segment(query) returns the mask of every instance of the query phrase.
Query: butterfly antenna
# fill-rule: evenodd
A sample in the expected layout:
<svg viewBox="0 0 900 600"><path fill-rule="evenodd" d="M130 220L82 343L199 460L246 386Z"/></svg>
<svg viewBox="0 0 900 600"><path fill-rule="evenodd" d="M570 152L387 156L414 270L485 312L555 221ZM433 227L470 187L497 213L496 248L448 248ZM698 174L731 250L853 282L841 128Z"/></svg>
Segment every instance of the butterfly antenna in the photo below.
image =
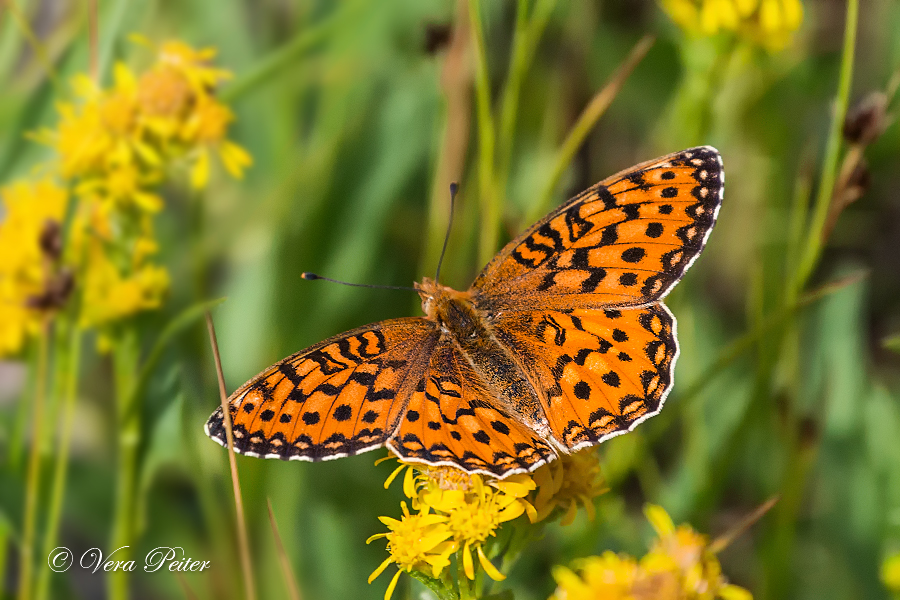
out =
<svg viewBox="0 0 900 600"><path fill-rule="evenodd" d="M357 287L377 289L387 289L413 291L419 291L412 287L380 285L353 283L347 282L325 277L309 272L303 272L301 275L302 279L311 281L316 280L322 280L353 287Z"/></svg>
<svg viewBox="0 0 900 600"><path fill-rule="evenodd" d="M459 186L455 181L450 184L450 216L447 229L445 236L441 253L439 259L435 277L435 282L439 281L439 276L442 263L448 244L450 235L452 228L453 217L454 213L455 199L457 195Z"/></svg>

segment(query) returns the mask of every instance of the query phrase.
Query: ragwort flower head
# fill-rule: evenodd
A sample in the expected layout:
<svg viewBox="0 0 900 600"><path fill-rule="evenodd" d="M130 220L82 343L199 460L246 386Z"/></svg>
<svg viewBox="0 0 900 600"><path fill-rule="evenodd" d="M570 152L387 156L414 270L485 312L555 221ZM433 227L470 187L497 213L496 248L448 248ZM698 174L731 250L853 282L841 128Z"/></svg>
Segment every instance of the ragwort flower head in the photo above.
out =
<svg viewBox="0 0 900 600"><path fill-rule="evenodd" d="M545 520L558 508L562 514L561 525L569 525L574 521L579 505L583 506L590 520L595 517L594 498L608 491L603 479L597 454L591 448L572 455L563 455L559 459L546 464L537 469L534 474L534 481L537 486L537 491L533 501L537 514L536 520Z"/></svg>
<svg viewBox="0 0 900 600"><path fill-rule="evenodd" d="M553 571L558 587L551 600L715 600L753 600L748 590L728 583L722 574L720 564L710 548L708 539L686 525L676 527L667 513L659 506L649 505L644 512L658 536L650 551L639 561L627 556L606 552L600 557L591 557L573 562L573 569L559 567Z"/></svg>
<svg viewBox="0 0 900 600"><path fill-rule="evenodd" d="M639 573L637 561L630 557L608 551L599 556L589 557L573 562L572 569L566 567L558 566L553 569L553 576L559 586L549 600L636 600L633 591Z"/></svg>
<svg viewBox="0 0 900 600"><path fill-rule="evenodd" d="M484 548L487 542L494 537L502 524L527 513L532 520L537 514L526 498L536 487L529 475L514 475L503 480L497 480L467 473L454 467L434 467L401 463L387 479L385 488L405 469L403 492L411 499L412 507L421 514L434 514L442 516L452 539L460 553L464 573L470 579L475 579L476 565L473 555L478 558L478 563L491 578L498 581L506 578L489 560Z"/></svg>
<svg viewBox="0 0 900 600"><path fill-rule="evenodd" d="M387 549L390 555L369 577L369 583L373 582L392 562L398 566L398 570L392 579L385 595L386 600L390 598L396 586L400 573L404 572L420 571L438 579L443 569L450 565L450 557L458 548L457 543L449 538L453 535L447 526L447 517L439 514L419 513L410 514L405 502L401 504L403 514L400 521L386 516L378 518L391 530L387 533L377 534L368 539L367 543L380 538L388 539Z"/></svg>
<svg viewBox="0 0 900 600"><path fill-rule="evenodd" d="M252 158L242 147L226 139L228 125L235 119L230 109L207 96L201 96L191 114L187 119L182 132L183 141L196 149L192 156L194 164L191 171L191 183L197 189L205 187L209 177L210 153L216 153L229 173L236 178L241 178L245 169L252 164Z"/></svg>
<svg viewBox="0 0 900 600"><path fill-rule="evenodd" d="M803 7L800 0L661 0L662 6L676 24L691 35L702 36L710 36L725 32L772 51L780 50L788 45L793 35L800 27L803 17Z"/></svg>
<svg viewBox="0 0 900 600"><path fill-rule="evenodd" d="M44 129L34 136L37 140L54 148L59 156L61 176L66 179L101 177L109 170L113 168L138 164L143 168L158 167L162 160L157 149L147 140L137 100L137 87L135 75L127 66L119 62L114 69L114 86L107 90L101 89L91 80L82 74L73 79L76 101L59 104L60 121L55 129Z"/></svg>

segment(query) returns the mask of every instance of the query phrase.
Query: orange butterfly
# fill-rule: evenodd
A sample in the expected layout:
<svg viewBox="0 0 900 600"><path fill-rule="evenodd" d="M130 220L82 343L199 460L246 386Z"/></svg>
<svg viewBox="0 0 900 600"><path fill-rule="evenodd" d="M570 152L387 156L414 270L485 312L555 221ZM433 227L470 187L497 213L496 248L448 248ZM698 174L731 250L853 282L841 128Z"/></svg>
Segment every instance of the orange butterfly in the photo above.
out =
<svg viewBox="0 0 900 600"><path fill-rule="evenodd" d="M426 316L381 321L335 336L282 360L243 385L229 399L236 451L249 456L314 461L335 459L385 446L404 461L450 466L499 478L532 470L557 457L625 433L660 410L672 384L678 350L675 318L661 301L701 252L714 224L722 201L724 176L721 158L716 149L706 146L678 152L622 171L569 200L507 245L463 293L426 278L417 286ZM206 435L226 446L222 411L219 407L206 424Z"/></svg>

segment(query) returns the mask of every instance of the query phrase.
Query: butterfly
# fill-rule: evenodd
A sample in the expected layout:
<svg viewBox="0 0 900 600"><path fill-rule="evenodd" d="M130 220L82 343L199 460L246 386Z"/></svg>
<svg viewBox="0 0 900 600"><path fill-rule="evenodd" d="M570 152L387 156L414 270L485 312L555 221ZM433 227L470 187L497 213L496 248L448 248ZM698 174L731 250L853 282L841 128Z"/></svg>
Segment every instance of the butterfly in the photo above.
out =
<svg viewBox="0 0 900 600"><path fill-rule="evenodd" d="M325 340L280 361L241 386L228 400L236 451L248 456L313 461L336 459L386 446L403 461L452 467L497 478L532 471L551 460L627 432L659 412L673 384L673 370L679 352L675 318L662 301L701 252L714 225L723 197L724 171L719 151L706 145L645 162L606 179L564 203L504 247L483 270L467 291L457 291L428 278L416 285L426 316L387 320L367 325ZM206 423L206 434L224 446L226 437L221 406Z"/></svg>

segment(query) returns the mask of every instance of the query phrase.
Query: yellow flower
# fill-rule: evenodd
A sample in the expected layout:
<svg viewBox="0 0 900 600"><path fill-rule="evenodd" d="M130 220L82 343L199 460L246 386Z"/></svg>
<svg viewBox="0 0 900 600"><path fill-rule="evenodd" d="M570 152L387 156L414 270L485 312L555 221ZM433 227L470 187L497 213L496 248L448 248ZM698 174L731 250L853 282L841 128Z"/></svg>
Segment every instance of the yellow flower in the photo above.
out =
<svg viewBox="0 0 900 600"><path fill-rule="evenodd" d="M152 171L138 169L132 164L125 164L112 167L101 177L96 177L85 180L77 186L76 193L81 197L89 196L102 203L112 205L106 208L107 213L117 210L128 210L134 208L151 213L159 212L163 206L162 198L147 190L160 180L160 175Z"/></svg>
<svg viewBox="0 0 900 600"><path fill-rule="evenodd" d="M638 564L633 558L623 555L619 555L607 550L601 556L589 557L573 562L573 570L560 566L555 567L552 572L558 586L550 600L635 600L636 596L632 592L638 576Z"/></svg>
<svg viewBox="0 0 900 600"><path fill-rule="evenodd" d="M900 551L884 560L881 569L881 578L886 587L894 593L900 593Z"/></svg>
<svg viewBox="0 0 900 600"><path fill-rule="evenodd" d="M169 40L156 47L157 55L157 63L159 67L171 69L183 76L197 95L202 95L212 92L223 81L230 79L232 75L229 71L212 67L210 63L215 57L217 53L214 48L195 49L180 40ZM131 35L132 41L150 48L154 48L154 44L144 37L139 35Z"/></svg>
<svg viewBox="0 0 900 600"><path fill-rule="evenodd" d="M48 286L49 271L46 256L41 248L40 239L48 221L62 222L68 201L68 192L48 178L33 182L23 181L15 183L1 190L3 219L0 223L0 356L12 354L19 351L27 338L38 331L42 317L40 311L28 307L29 299L38 297L44 293Z"/></svg>
<svg viewBox="0 0 900 600"><path fill-rule="evenodd" d="M145 165L158 166L161 161L158 151L144 139L144 129L137 101L137 83L134 75L123 63L118 63L114 70L114 87L109 90L101 90L86 76L80 75L73 78L73 85L78 99L74 102L59 104L60 121L55 130L44 129L33 136L36 140L53 147L59 155L61 176L68 179L100 174L110 167L128 165L140 161Z"/></svg>
<svg viewBox="0 0 900 600"><path fill-rule="evenodd" d="M188 118L182 131L182 136L185 142L197 148L191 173L191 184L197 189L205 187L209 176L209 153L212 149L217 152L227 171L235 178L242 178L244 169L252 164L252 158L242 147L226 139L227 129L234 116L230 109L207 96L199 97L196 106Z"/></svg>
<svg viewBox="0 0 900 600"><path fill-rule="evenodd" d="M452 535L447 526L447 516L426 513L410 514L405 502L401 504L403 515L400 520L384 517L379 518L391 531L387 533L377 534L369 538L366 543L381 538L386 538L388 542L387 549L391 555L368 577L369 584L382 573L391 562L397 564L398 570L392 579L385 594L386 600L390 598L396 586L400 574L404 571L408 573L414 570L428 573L432 578L438 578L443 570L450 564L450 557L457 549L457 543L449 539Z"/></svg>
<svg viewBox="0 0 900 600"><path fill-rule="evenodd" d="M159 117L171 119L179 119L191 104L194 95L189 82L179 71L161 66L155 66L141 76L138 83L138 104L146 117Z"/></svg>
<svg viewBox="0 0 900 600"><path fill-rule="evenodd" d="M803 8L800 0L661 0L662 6L676 24L687 32L694 35L709 36L725 31L773 51L781 49L788 45L792 36L800 27L803 17Z"/></svg>
<svg viewBox="0 0 900 600"><path fill-rule="evenodd" d="M589 449L572 455L563 455L558 459L542 466L534 472L534 481L538 488L533 503L537 513L537 520L545 520L558 506L564 514L561 521L561 525L569 525L574 521L579 503L583 505L590 521L595 517L594 498L608 491L601 473L599 460L595 452Z"/></svg>
<svg viewBox="0 0 900 600"><path fill-rule="evenodd" d="M159 308L169 285L168 272L160 266L149 264L138 265L123 272L111 259L107 250L100 242L93 242L87 255L82 284L83 289L81 323L82 327L94 327L130 316L141 311Z"/></svg>
<svg viewBox="0 0 900 600"><path fill-rule="evenodd" d="M551 600L711 600L718 598L725 600L753 600L748 590L727 583L721 572L721 567L716 557L709 549L709 540L686 525L676 527L667 513L660 506L648 505L644 512L658 536L650 551L639 561L627 556L606 552L600 557L591 557L574 562L572 570L559 566L554 572L558 587Z"/></svg>
<svg viewBox="0 0 900 600"><path fill-rule="evenodd" d="M529 475L515 475L502 480L487 478L451 467L433 467L402 464L387 478L386 487L405 469L404 492L412 501L412 507L422 514L434 513L443 516L454 542L461 551L464 572L469 579L475 579L475 564L472 553L477 557L480 565L491 578L498 581L506 578L489 560L484 550L484 545L495 533L502 523L513 520L525 513L533 520L537 513L526 498L536 487Z"/></svg>

